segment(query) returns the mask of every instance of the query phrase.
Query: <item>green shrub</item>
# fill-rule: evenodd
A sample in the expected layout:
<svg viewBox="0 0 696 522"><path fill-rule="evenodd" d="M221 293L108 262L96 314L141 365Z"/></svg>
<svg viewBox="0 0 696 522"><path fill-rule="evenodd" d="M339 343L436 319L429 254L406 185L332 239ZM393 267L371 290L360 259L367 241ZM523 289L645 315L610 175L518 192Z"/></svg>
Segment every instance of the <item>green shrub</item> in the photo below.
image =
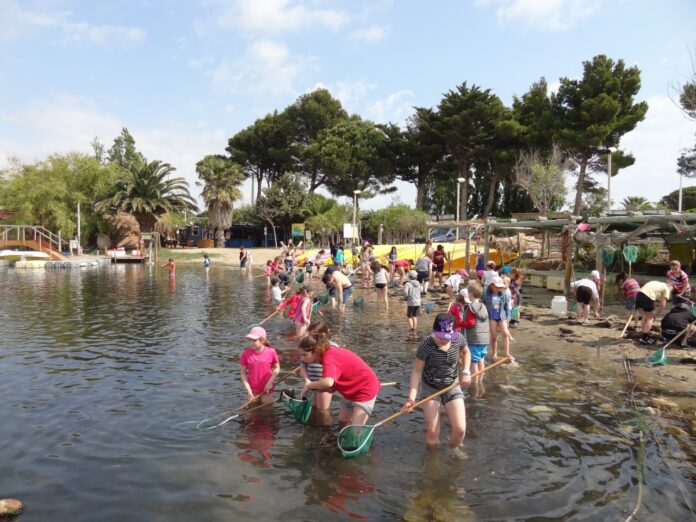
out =
<svg viewBox="0 0 696 522"><path fill-rule="evenodd" d="M650 243L639 244L638 248L637 261L638 263L650 261L659 257L660 253L660 249L657 245Z"/></svg>

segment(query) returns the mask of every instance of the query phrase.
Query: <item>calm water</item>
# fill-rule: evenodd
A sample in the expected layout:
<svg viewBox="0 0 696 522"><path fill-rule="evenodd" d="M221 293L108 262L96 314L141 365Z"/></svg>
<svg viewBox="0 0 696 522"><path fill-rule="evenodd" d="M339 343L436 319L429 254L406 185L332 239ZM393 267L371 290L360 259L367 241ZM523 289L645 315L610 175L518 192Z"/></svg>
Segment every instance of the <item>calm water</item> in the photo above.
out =
<svg viewBox="0 0 696 522"><path fill-rule="evenodd" d="M215 265L207 277L201 267L180 267L174 285L159 268L123 265L69 271L0 269L0 497L19 497L27 506L21 521L72 520L164 521L380 519L433 520L621 520L634 508L638 494L639 466L645 470L640 520L688 520L694 516L686 504L696 505L693 470L683 449L652 419L647 419L662 443L658 446L650 435L641 451L637 421L615 363L586 348L564 346L561 355L555 343L538 338L532 330L517 329L515 350L522 364L518 369L492 369L481 397L467 399L466 461L452 463L445 450L426 451L421 414L416 413L379 428L371 452L356 460L342 460L335 444L336 428L300 427L279 404L259 415L234 420L216 430L201 432L194 428L200 419L234 408L245 400L236 362L244 346L245 327L272 311L263 280L243 278L238 270ZM389 314L368 299L364 310L350 306L344 319L328 309L325 317L336 333L335 338L364 357L384 381L407 382L417 341L405 332L405 304L395 299ZM284 371L296 366L290 321L272 319L268 324L269 338L279 351ZM380 394L374 419L383 418L400 408L406 389L386 388ZM548 413L530 413L529 408L541 404L553 409ZM420 327L424 334L431 316L423 316Z"/></svg>

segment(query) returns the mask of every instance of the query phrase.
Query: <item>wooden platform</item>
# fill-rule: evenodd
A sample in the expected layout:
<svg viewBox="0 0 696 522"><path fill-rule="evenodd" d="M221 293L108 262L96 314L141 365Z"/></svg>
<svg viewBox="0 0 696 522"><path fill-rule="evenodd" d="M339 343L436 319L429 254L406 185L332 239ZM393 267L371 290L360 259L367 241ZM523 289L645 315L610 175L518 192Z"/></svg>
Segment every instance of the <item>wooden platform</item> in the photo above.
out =
<svg viewBox="0 0 696 522"><path fill-rule="evenodd" d="M147 260L147 256L129 255L122 256L115 256L111 258L111 263L143 263Z"/></svg>

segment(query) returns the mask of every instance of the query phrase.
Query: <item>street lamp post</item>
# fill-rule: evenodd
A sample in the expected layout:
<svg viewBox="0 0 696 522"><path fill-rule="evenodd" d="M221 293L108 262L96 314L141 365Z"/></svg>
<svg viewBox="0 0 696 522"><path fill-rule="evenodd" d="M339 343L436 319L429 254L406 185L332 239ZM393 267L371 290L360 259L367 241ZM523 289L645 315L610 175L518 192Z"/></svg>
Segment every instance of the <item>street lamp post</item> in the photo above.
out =
<svg viewBox="0 0 696 522"><path fill-rule="evenodd" d="M361 193L361 190L354 190L353 211L352 234L352 240L354 244L356 237L356 236L355 229L356 231L357 213L357 201L358 197Z"/></svg>
<svg viewBox="0 0 696 522"><path fill-rule="evenodd" d="M461 184L466 181L465 178L459 177L457 180L457 192L456 215L456 224L455 239L459 241L459 231L460 209L460 192Z"/></svg>
<svg viewBox="0 0 696 522"><path fill-rule="evenodd" d="M682 213L682 193L683 195L682 188L682 174L680 171L679 176L679 189L678 208L678 212Z"/></svg>
<svg viewBox="0 0 696 522"><path fill-rule="evenodd" d="M608 175L607 192L607 215L611 215L611 188L612 166L612 153L617 152L618 149L615 147L609 147L605 150L608 154L608 167L607 171Z"/></svg>

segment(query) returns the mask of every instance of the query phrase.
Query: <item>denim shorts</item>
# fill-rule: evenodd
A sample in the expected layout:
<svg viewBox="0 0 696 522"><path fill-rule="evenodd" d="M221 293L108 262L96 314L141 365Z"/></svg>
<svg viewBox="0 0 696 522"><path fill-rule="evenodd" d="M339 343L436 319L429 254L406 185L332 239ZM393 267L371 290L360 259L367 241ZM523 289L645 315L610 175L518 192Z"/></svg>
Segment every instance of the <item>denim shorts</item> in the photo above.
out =
<svg viewBox="0 0 696 522"><path fill-rule="evenodd" d="M459 385L444 393L435 398L440 400L442 405L444 405L453 400L460 399L464 400L464 394ZM441 390L429 385L422 380L421 379L419 399L420 400L433 394Z"/></svg>
<svg viewBox="0 0 696 522"><path fill-rule="evenodd" d="M477 363L484 359L487 354L487 350L488 344L470 344L468 345L471 356L471 363Z"/></svg>
<svg viewBox="0 0 696 522"><path fill-rule="evenodd" d="M341 403L341 408L351 411L354 407L358 407L364 410L368 416L372 414L376 400L376 395L372 400L359 402L355 401L351 401L342 396Z"/></svg>
<svg viewBox="0 0 696 522"><path fill-rule="evenodd" d="M353 291L353 287L352 285L346 288L343 288L342 293L342 304L346 305L345 304L350 297Z"/></svg>
<svg viewBox="0 0 696 522"><path fill-rule="evenodd" d="M634 296L627 297L625 303L625 309L631 311L635 308L636 298L635 294Z"/></svg>

